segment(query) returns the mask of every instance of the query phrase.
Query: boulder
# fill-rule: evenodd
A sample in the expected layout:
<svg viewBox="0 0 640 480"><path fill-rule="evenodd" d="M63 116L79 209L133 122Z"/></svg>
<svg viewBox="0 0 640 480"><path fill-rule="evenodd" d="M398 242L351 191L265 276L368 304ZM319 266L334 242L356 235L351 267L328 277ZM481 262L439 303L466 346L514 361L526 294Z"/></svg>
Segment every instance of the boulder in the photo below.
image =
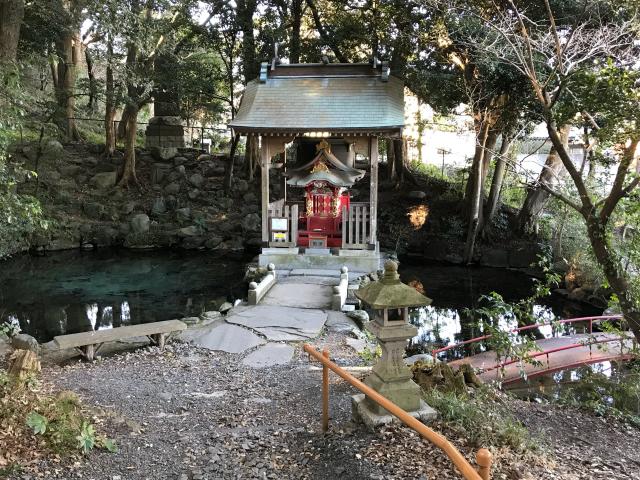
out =
<svg viewBox="0 0 640 480"><path fill-rule="evenodd" d="M131 201L127 202L123 205L121 210L123 214L128 215L132 213L135 209L136 205L136 201Z"/></svg>
<svg viewBox="0 0 640 480"><path fill-rule="evenodd" d="M193 225L185 227L179 229L178 234L183 237L188 237L197 236L200 234L200 230L197 226Z"/></svg>
<svg viewBox="0 0 640 480"><path fill-rule="evenodd" d="M172 159L177 156L179 150L175 147L152 147L150 150L152 157L158 161L166 161Z"/></svg>
<svg viewBox="0 0 640 480"><path fill-rule="evenodd" d="M88 217L97 220L102 218L104 212L104 208L101 204L94 202L87 202L83 204L83 210Z"/></svg>
<svg viewBox="0 0 640 480"><path fill-rule="evenodd" d="M183 165L183 164L187 162L187 158L183 156L176 156L173 160L175 166Z"/></svg>
<svg viewBox="0 0 640 480"><path fill-rule="evenodd" d="M211 236L205 241L204 246L208 249L214 249L217 247L222 243L223 239L222 237L215 236Z"/></svg>
<svg viewBox="0 0 640 480"><path fill-rule="evenodd" d="M141 213L133 216L130 221L131 229L134 234L139 234L148 232L150 227L150 220L147 214Z"/></svg>
<svg viewBox="0 0 640 480"><path fill-rule="evenodd" d="M81 171L81 167L78 165L66 165L59 168L60 173L63 177L70 178L74 177Z"/></svg>
<svg viewBox="0 0 640 480"><path fill-rule="evenodd" d="M169 183L164 189L164 192L169 195L174 195L179 193L181 189L181 187L180 183L176 182L171 182L173 183Z"/></svg>
<svg viewBox="0 0 640 480"><path fill-rule="evenodd" d="M242 227L245 232L257 232L261 230L261 220L260 216L255 213L252 213L243 218L241 223Z"/></svg>
<svg viewBox="0 0 640 480"><path fill-rule="evenodd" d="M212 155L208 154L201 154L197 157L197 161L200 162L212 161L214 158Z"/></svg>
<svg viewBox="0 0 640 480"><path fill-rule="evenodd" d="M205 180L203 176L202 175L198 173L193 173L188 179L189 183L195 187L201 187L203 184Z"/></svg>
<svg viewBox="0 0 640 480"><path fill-rule="evenodd" d="M576 301L586 301L590 293L586 290L580 287L578 287L571 291L568 295L568 299Z"/></svg>
<svg viewBox="0 0 640 480"><path fill-rule="evenodd" d="M243 194L247 192L249 188L249 185L247 181L243 179L238 179L235 183L235 189L238 193Z"/></svg>
<svg viewBox="0 0 640 480"><path fill-rule="evenodd" d="M363 310L356 310L348 312L345 314L350 318L356 320L360 325L364 325L365 323L369 321L369 316L367 312Z"/></svg>
<svg viewBox="0 0 640 480"><path fill-rule="evenodd" d="M415 190L417 191L411 191L407 193L407 197L413 199L422 199L426 198L427 194L423 191L419 191Z"/></svg>
<svg viewBox="0 0 640 480"><path fill-rule="evenodd" d="M178 205L178 203L177 198L173 195L168 195L165 201L167 210L171 211L175 209Z"/></svg>
<svg viewBox="0 0 640 480"><path fill-rule="evenodd" d="M233 308L233 304L232 304L229 302L225 302L221 304L219 308L219 312L224 314L228 312Z"/></svg>
<svg viewBox="0 0 640 480"><path fill-rule="evenodd" d="M62 158L64 154L64 148L60 142L56 140L50 140L43 146L42 150L41 159L47 161L54 161Z"/></svg>
<svg viewBox="0 0 640 480"><path fill-rule="evenodd" d="M191 209L187 207L185 207L176 210L176 219L181 222L187 221L191 216Z"/></svg>
<svg viewBox="0 0 640 480"><path fill-rule="evenodd" d="M38 341L33 337L27 334L21 333L11 338L11 343L12 347L17 350L27 350L32 351L37 353L40 348Z"/></svg>
<svg viewBox="0 0 640 480"><path fill-rule="evenodd" d="M93 186L101 189L105 189L110 188L116 185L117 176L117 172L113 171L107 172L98 173L91 178L90 182Z"/></svg>
<svg viewBox="0 0 640 480"><path fill-rule="evenodd" d="M59 183L61 178L61 174L56 171L45 171L40 174L40 180L46 184L51 185L55 185Z"/></svg>
<svg viewBox="0 0 640 480"><path fill-rule="evenodd" d="M250 204L257 203L257 199L258 201L256 194L253 192L248 192L243 195L243 201Z"/></svg>
<svg viewBox="0 0 640 480"><path fill-rule="evenodd" d="M200 190L199 190L196 188L189 190L188 195L188 196L190 200L194 200L198 198L200 194Z"/></svg>
<svg viewBox="0 0 640 480"><path fill-rule="evenodd" d="M200 236L191 236L183 238L182 243L182 247L186 249L197 249L203 246L204 242L205 242L205 238Z"/></svg>
<svg viewBox="0 0 640 480"><path fill-rule="evenodd" d="M176 167L175 167L174 171L180 176L177 178L181 178L185 176L186 174L186 169L184 165L180 165Z"/></svg>

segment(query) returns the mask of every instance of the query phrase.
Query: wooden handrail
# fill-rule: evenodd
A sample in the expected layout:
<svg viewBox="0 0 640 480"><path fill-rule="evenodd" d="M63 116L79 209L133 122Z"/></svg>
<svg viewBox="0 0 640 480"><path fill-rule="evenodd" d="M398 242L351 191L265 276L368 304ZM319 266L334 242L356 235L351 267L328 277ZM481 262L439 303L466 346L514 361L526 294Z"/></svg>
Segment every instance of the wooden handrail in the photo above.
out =
<svg viewBox="0 0 640 480"><path fill-rule="evenodd" d="M329 353L327 349L321 353L309 344L303 346L304 351L323 365L323 417L322 422L323 432L328 430L328 414L329 392L328 369L333 371L354 387L363 393L370 399L395 416L406 425L443 451L462 474L466 480L489 480L492 460L492 456L489 450L483 448L478 450L476 457L476 461L479 467L477 471L466 459L455 446L443 436L432 430L392 402L354 377L329 359Z"/></svg>

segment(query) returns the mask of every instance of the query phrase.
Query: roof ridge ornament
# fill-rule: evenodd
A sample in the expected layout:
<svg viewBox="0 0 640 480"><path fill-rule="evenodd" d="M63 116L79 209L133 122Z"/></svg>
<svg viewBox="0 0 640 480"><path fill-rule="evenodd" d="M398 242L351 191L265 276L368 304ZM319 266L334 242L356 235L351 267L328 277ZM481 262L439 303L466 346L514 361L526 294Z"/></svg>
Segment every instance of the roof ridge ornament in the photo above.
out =
<svg viewBox="0 0 640 480"><path fill-rule="evenodd" d="M331 153L331 145L324 139L323 138L316 146L316 152L319 152L324 150L326 153Z"/></svg>
<svg viewBox="0 0 640 480"><path fill-rule="evenodd" d="M259 79L260 83L266 83L267 80L269 63L267 62L262 62L260 68L260 72Z"/></svg>

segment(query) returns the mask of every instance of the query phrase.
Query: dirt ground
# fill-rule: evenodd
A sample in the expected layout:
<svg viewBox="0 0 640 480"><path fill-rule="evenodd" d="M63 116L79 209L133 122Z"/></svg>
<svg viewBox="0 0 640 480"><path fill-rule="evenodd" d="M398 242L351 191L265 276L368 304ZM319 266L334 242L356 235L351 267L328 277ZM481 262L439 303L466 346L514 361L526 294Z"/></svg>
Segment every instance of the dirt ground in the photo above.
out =
<svg viewBox="0 0 640 480"><path fill-rule="evenodd" d="M121 480L165 479L176 480L225 479L438 479L460 478L444 454L406 427L392 426L371 432L351 421L350 395L358 392L332 374L330 432L324 436L320 431L321 399L321 374L299 347L292 363L285 366L256 370L241 366L238 355L205 351L180 343L171 343L164 352L148 347L112 354L92 364L74 360L62 365L44 365L42 375L57 387L76 391L94 412L101 428L118 442L119 453L95 451L79 461L56 463L46 460L13 478ZM545 445L542 453L523 457L495 450L496 465L492 479L607 479L640 478L640 437L637 429L570 409L512 400L512 411ZM343 365L357 365L360 359L345 348L342 334L331 333L314 341L318 348L329 347L333 359ZM475 450L445 426L437 422L432 427L447 436L472 461Z"/></svg>

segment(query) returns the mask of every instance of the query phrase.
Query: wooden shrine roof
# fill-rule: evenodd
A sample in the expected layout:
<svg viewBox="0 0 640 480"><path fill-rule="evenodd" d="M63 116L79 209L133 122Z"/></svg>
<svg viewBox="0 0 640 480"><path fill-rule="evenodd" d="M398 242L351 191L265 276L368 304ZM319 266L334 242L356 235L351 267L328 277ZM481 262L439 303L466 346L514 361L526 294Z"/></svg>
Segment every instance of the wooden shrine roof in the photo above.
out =
<svg viewBox="0 0 640 480"><path fill-rule="evenodd" d="M401 80L389 74L387 65L357 64L307 64L270 66L263 64L260 78L248 83L237 114L229 125L236 133L272 135L302 134L308 132L327 132L346 135L399 135L404 123L404 87Z"/></svg>

